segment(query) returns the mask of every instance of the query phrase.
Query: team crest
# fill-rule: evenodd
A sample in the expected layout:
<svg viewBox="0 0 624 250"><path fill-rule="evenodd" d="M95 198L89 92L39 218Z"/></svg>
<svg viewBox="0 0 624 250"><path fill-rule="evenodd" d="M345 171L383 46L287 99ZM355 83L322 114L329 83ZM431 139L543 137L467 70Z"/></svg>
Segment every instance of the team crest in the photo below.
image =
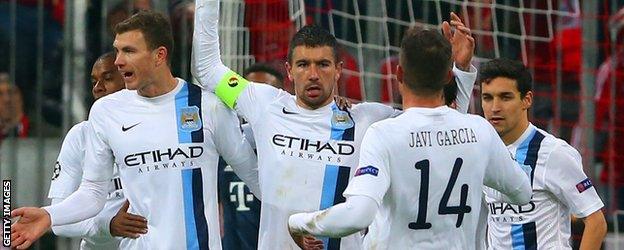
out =
<svg viewBox="0 0 624 250"><path fill-rule="evenodd" d="M354 126L354 122L346 111L339 110L335 110L332 117L332 127L339 129L346 129L351 128Z"/></svg>
<svg viewBox="0 0 624 250"><path fill-rule="evenodd" d="M200 130L202 127L202 122L199 115L199 108L196 106L189 107L184 107L179 110L179 127L181 131L190 132Z"/></svg>

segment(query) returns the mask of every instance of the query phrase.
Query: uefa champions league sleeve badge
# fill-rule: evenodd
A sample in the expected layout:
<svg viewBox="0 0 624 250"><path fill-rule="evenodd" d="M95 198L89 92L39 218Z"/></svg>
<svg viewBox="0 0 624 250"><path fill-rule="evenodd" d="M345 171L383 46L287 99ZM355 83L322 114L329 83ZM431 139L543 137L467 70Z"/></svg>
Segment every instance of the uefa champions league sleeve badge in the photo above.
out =
<svg viewBox="0 0 624 250"><path fill-rule="evenodd" d="M334 110L331 122L333 128L344 130L354 127L354 123L350 116L348 112L340 110Z"/></svg>
<svg viewBox="0 0 624 250"><path fill-rule="evenodd" d="M179 113L180 113L178 123L179 121L179 126L180 130L187 132L191 132L199 130L202 128L202 122L199 115L199 108L196 106L186 107L180 108Z"/></svg>

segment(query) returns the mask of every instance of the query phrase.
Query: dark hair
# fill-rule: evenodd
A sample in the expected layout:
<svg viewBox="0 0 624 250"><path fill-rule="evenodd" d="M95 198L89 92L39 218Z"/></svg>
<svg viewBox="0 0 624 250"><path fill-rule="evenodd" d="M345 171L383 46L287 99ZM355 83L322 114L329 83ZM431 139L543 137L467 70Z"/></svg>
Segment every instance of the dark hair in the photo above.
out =
<svg viewBox="0 0 624 250"><path fill-rule="evenodd" d="M288 62L292 63L293 50L298 46L303 46L315 48L318 47L327 46L331 47L334 55L334 58L336 63L340 61L339 50L339 45L335 37L325 29L315 25L306 25L299 30L293 37L290 42L289 47L287 58Z"/></svg>
<svg viewBox="0 0 624 250"><path fill-rule="evenodd" d="M450 81L450 82L445 85L443 89L444 98L445 104L446 106L450 106L452 103L456 101L457 97L458 88L458 84L457 82L458 80L456 76L453 76Z"/></svg>
<svg viewBox="0 0 624 250"><path fill-rule="evenodd" d="M488 84L492 80L498 77L503 77L515 80L516 82L516 86L522 97L525 97L528 92L532 90L532 77L529 71L522 62L505 58L497 58L482 64L479 70L478 82L482 85L484 83Z"/></svg>
<svg viewBox="0 0 624 250"><path fill-rule="evenodd" d="M404 71L404 83L413 91L419 94L429 94L441 91L448 82L448 74L451 69L452 61L452 51L450 42L438 32L429 30L421 30L414 28L410 28L405 33L401 43L400 60L400 64Z"/></svg>
<svg viewBox="0 0 624 250"><path fill-rule="evenodd" d="M142 10L116 25L114 29L116 35L131 31L138 30L143 34L149 49L153 50L161 46L165 47L167 49L168 57L168 62L173 54L173 38L171 26L168 18L164 14L157 12L148 10L144 11Z"/></svg>
<svg viewBox="0 0 624 250"><path fill-rule="evenodd" d="M280 84L283 84L284 77L282 73L277 70L273 67L267 64L261 63L256 63L244 69L243 76L245 77L250 74L253 73L258 72L262 72L267 73L273 76L278 80Z"/></svg>
<svg viewBox="0 0 624 250"><path fill-rule="evenodd" d="M111 51L107 52L103 54L96 59L96 62L101 61L108 59L112 59L114 61L116 57L116 56L115 52L109 52Z"/></svg>

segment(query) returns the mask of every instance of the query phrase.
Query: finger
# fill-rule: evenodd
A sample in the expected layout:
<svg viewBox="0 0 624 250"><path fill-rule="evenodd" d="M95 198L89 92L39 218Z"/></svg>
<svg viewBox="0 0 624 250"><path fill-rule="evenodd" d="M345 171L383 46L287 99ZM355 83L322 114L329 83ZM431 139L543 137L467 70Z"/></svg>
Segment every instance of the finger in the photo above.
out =
<svg viewBox="0 0 624 250"><path fill-rule="evenodd" d="M140 233L129 231L131 230L123 229L122 227L122 229L118 231L118 235L122 237L135 239L139 237L140 235Z"/></svg>
<svg viewBox="0 0 624 250"><path fill-rule="evenodd" d="M25 241L21 244L17 246L17 249L27 249L32 243L32 241L28 240Z"/></svg>
<svg viewBox="0 0 624 250"><path fill-rule="evenodd" d="M453 27L457 28L458 27L465 27L465 26L462 22L454 21L450 21L450 25Z"/></svg>
<svg viewBox="0 0 624 250"><path fill-rule="evenodd" d="M126 200L123 204L119 211L120 212L127 212L128 208L129 208L129 204L130 204L128 200Z"/></svg>
<svg viewBox="0 0 624 250"><path fill-rule="evenodd" d="M119 220L119 224L124 226L128 226L142 229L143 230L147 230L147 224L148 223L139 221L131 220L126 220L122 218Z"/></svg>
<svg viewBox="0 0 624 250"><path fill-rule="evenodd" d="M461 18L455 13L453 12L451 12L450 17L451 15L451 20L454 21L462 22Z"/></svg>
<svg viewBox="0 0 624 250"><path fill-rule="evenodd" d="M145 234L149 231L148 230L147 228L143 228L130 226L122 226L122 230L126 232L128 232L134 234Z"/></svg>
<svg viewBox="0 0 624 250"><path fill-rule="evenodd" d="M129 220L139 221L142 222L147 223L147 219L144 217L139 215L129 214L129 213L124 216L124 217L128 219Z"/></svg>
<svg viewBox="0 0 624 250"><path fill-rule="evenodd" d="M22 207L20 208L18 208L12 211L11 212L11 217L14 217L23 216L26 209L27 208Z"/></svg>
<svg viewBox="0 0 624 250"><path fill-rule="evenodd" d="M449 23L446 21L445 20L442 24L442 28L443 34L446 38L447 40L451 40L452 36L451 28Z"/></svg>
<svg viewBox="0 0 624 250"><path fill-rule="evenodd" d="M12 234L13 238L12 237L11 247L16 247L20 245L25 241L25 237L24 237L20 234Z"/></svg>
<svg viewBox="0 0 624 250"><path fill-rule="evenodd" d="M462 33L467 35L471 35L471 29L468 28L464 26L460 26L456 27L456 30L458 30Z"/></svg>

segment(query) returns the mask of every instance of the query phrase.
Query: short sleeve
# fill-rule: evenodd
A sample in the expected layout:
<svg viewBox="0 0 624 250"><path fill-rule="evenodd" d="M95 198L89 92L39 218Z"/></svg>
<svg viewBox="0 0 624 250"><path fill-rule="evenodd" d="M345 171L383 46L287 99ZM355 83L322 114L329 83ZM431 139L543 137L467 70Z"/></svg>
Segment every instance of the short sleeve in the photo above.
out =
<svg viewBox="0 0 624 250"><path fill-rule="evenodd" d="M85 127L85 157L83 166L84 168L83 179L85 179L93 182L110 181L113 175L113 163L114 159L112 151L108 143L106 135L104 132L105 120L101 115L102 111L96 103L92 108L89 118L89 121Z"/></svg>
<svg viewBox="0 0 624 250"><path fill-rule="evenodd" d="M544 175L546 188L556 197L569 208L572 214L577 217L582 218L586 217L604 206L591 181L582 170L582 160L578 151L566 143L553 150L548 159L545 166L546 169Z"/></svg>
<svg viewBox="0 0 624 250"><path fill-rule="evenodd" d="M60 152L54 165L53 173L48 198L57 198L64 199L76 190L77 190L82 178L83 171L84 147L84 139L83 132L87 122L83 122L76 125L71 128L66 135L63 141Z"/></svg>
<svg viewBox="0 0 624 250"><path fill-rule="evenodd" d="M378 141L382 141L374 124L367 131L362 142L359 163L358 167L352 179L344 192L344 196L350 196L361 195L369 197L376 201L378 205L381 205L383 199L391 183L389 164L389 153L385 147Z"/></svg>

